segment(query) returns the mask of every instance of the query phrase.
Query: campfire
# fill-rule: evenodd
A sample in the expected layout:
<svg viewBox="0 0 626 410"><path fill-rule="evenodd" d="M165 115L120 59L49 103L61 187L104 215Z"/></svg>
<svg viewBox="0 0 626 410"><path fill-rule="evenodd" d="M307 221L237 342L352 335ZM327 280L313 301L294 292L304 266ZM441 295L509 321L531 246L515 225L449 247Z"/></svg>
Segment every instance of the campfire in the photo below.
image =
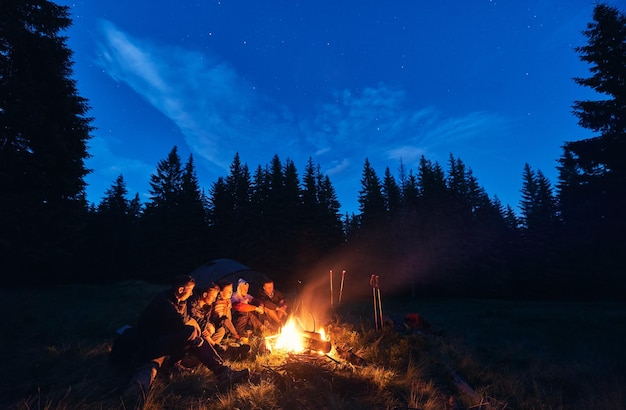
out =
<svg viewBox="0 0 626 410"><path fill-rule="evenodd" d="M276 335L268 336L265 339L265 346L269 352L274 352L295 353L297 354L309 351L319 352L322 354L329 353L332 347L329 339L322 328L319 332L308 331L303 329L292 316L282 328L280 332Z"/></svg>

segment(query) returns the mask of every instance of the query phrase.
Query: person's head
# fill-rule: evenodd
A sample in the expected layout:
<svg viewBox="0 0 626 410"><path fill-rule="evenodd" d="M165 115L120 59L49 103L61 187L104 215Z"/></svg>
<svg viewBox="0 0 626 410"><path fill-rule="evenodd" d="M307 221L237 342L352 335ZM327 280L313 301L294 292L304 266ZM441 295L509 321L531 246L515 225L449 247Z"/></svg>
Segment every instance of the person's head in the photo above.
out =
<svg viewBox="0 0 626 410"><path fill-rule="evenodd" d="M237 293L241 294L242 295L246 295L248 292L249 288L249 284L245 279L241 278L240 278L237 283Z"/></svg>
<svg viewBox="0 0 626 410"><path fill-rule="evenodd" d="M218 285L212 282L209 286L202 291L201 298L203 302L210 305L211 304L217 299L217 296L220 291L220 289Z"/></svg>
<svg viewBox="0 0 626 410"><path fill-rule="evenodd" d="M178 275L173 278L172 283L172 289L176 298L180 301L184 301L189 298L192 294L195 286L195 282L194 278L188 275Z"/></svg>
<svg viewBox="0 0 626 410"><path fill-rule="evenodd" d="M268 279L269 280L265 280L262 285L262 288L265 293L269 295L273 293L274 289L274 283L272 280Z"/></svg>
<svg viewBox="0 0 626 410"><path fill-rule="evenodd" d="M233 285L231 282L223 281L218 284L220 289L219 294L220 298L223 299L230 299L233 293Z"/></svg>

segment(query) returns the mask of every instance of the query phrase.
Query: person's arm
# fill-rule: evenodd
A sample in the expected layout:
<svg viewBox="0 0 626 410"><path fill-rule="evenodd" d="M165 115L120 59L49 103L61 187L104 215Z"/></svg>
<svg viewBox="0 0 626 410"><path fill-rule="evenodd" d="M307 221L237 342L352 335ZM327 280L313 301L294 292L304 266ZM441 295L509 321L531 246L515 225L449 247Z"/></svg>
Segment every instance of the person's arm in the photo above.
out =
<svg viewBox="0 0 626 410"><path fill-rule="evenodd" d="M224 326L233 337L238 340L240 339L240 335L238 333L231 320L227 318L223 321L223 324Z"/></svg>
<svg viewBox="0 0 626 410"><path fill-rule="evenodd" d="M261 301L265 308L271 310L275 310L279 306L271 300L268 296L263 293L260 293L258 298L257 299Z"/></svg>
<svg viewBox="0 0 626 410"><path fill-rule="evenodd" d="M235 328L229 315L230 311L228 300L217 300L213 306L213 312L211 321L214 323L216 328L222 326L226 328L237 340L239 336Z"/></svg>
<svg viewBox="0 0 626 410"><path fill-rule="evenodd" d="M203 331L202 330L202 335L205 339L208 342L212 345L214 345L218 343L213 337L215 333L215 327L211 322L207 322L207 323Z"/></svg>
<svg viewBox="0 0 626 410"><path fill-rule="evenodd" d="M251 312L257 310L257 307L253 305L247 303L239 302L233 302L232 309L238 312Z"/></svg>
<svg viewBox="0 0 626 410"><path fill-rule="evenodd" d="M275 299L278 303L279 306L285 306L287 305L285 296L279 291L275 291Z"/></svg>

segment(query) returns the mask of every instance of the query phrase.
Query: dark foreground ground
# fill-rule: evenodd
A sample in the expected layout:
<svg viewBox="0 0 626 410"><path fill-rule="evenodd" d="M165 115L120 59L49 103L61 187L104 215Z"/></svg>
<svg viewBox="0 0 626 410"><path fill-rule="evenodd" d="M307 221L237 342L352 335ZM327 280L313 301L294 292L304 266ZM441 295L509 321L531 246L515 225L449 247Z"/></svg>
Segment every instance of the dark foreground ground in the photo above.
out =
<svg viewBox="0 0 626 410"><path fill-rule="evenodd" d="M493 408L538 409L626 409L626 305L622 302L554 302L452 299L422 300L384 298L383 305L386 318L396 329L385 334L375 332L371 300L347 301L336 311L334 328L354 329L336 337L349 341L354 349L376 366L360 371L369 382L349 380L393 392L385 397L380 391L364 392L357 399L343 392L333 392L328 380L324 381L329 398L323 408L351 408L369 401L379 403L368 408L445 408L436 381L430 393L422 393L432 379L441 378L441 374L458 375L472 390L458 393L462 400L455 404L456 408L468 408L478 405L476 397L490 398ZM0 408L32 409L111 408L129 408L115 399L117 385L107 366L106 357L117 328L134 320L137 314L161 287L138 282L108 286L75 285L25 289L3 289L0 294L6 316L0 325ZM182 408L227 408L237 401L239 408L288 408L279 396L264 405L252 404L256 400L239 392L218 401L211 397L196 398L191 402L177 398L153 400L148 408L168 408L169 403L181 403ZM403 321L409 313L416 313L431 325L417 333L403 328ZM395 381L387 381L384 372L387 367L397 374ZM261 383L260 388L266 396L275 387ZM246 366L260 369L265 365L250 361ZM165 386L163 394L174 395ZM421 379L414 383L408 378Z"/></svg>

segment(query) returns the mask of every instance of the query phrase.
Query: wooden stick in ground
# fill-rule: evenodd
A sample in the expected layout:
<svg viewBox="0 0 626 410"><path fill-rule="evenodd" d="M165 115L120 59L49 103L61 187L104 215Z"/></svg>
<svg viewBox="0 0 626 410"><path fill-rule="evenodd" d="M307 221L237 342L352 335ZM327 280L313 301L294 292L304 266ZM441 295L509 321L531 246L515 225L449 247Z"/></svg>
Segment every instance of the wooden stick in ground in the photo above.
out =
<svg viewBox="0 0 626 410"><path fill-rule="evenodd" d="M342 297L344 282L345 275L346 271L344 269L342 272L340 287L338 303L338 305L341 305Z"/></svg>
<svg viewBox="0 0 626 410"><path fill-rule="evenodd" d="M372 287L373 297L374 316L375 322L375 327L378 332L378 323L377 302L376 288L375 279L375 275L371 275L370 280L370 286Z"/></svg>
<svg viewBox="0 0 626 410"><path fill-rule="evenodd" d="M379 276L376 276L375 279L376 288L378 293L378 308L380 319L380 327L382 330L383 326L383 316L382 307L381 294L379 284Z"/></svg>
<svg viewBox="0 0 626 410"><path fill-rule="evenodd" d="M331 270L329 271L330 279L330 305L332 310L334 307L334 303L333 298L334 300L333 289L333 271Z"/></svg>

